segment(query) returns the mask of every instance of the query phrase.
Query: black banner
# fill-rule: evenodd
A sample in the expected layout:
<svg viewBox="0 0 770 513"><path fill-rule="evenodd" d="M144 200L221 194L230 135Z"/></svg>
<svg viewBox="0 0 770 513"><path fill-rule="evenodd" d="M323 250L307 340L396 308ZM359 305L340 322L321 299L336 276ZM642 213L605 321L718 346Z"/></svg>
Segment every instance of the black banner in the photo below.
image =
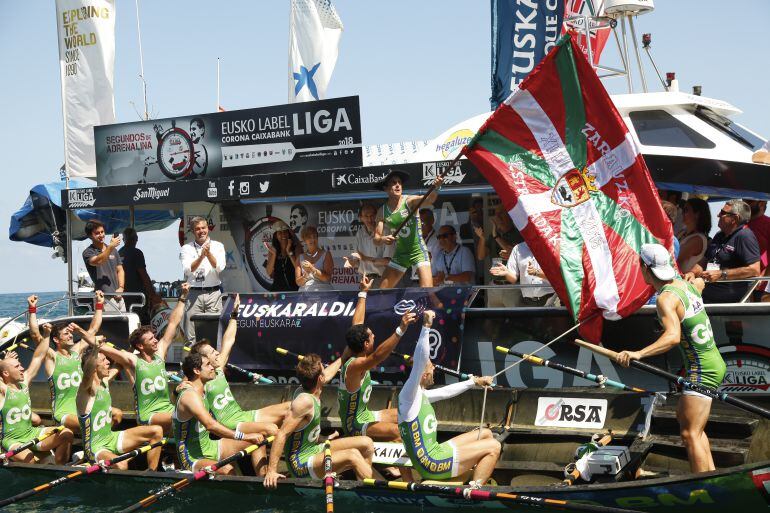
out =
<svg viewBox="0 0 770 513"><path fill-rule="evenodd" d="M271 372L291 370L297 363L296 359L278 354L274 348L281 347L297 354L317 353L326 363L340 357L346 345L345 334L350 327L357 300L357 291L320 292L241 295L241 307L238 319L237 340L229 361L243 367ZM456 369L460 358L463 323L463 310L471 295L472 289L468 287L446 287L425 290L413 289L378 290L369 292L365 322L375 335L377 345L393 334L403 314L410 310L420 314L427 309L434 310L437 314L430 333L431 358L434 363ZM406 369L404 359L392 356L374 371L380 376L384 375L395 381L403 381ZM399 341L396 352L412 355L422 324L421 317ZM220 329L224 329L229 319L230 305L220 318Z"/></svg>
<svg viewBox="0 0 770 513"><path fill-rule="evenodd" d="M301 103L102 126L94 127L98 185L141 184L183 180L239 176L256 173L343 168L362 165L360 109L357 96Z"/></svg>

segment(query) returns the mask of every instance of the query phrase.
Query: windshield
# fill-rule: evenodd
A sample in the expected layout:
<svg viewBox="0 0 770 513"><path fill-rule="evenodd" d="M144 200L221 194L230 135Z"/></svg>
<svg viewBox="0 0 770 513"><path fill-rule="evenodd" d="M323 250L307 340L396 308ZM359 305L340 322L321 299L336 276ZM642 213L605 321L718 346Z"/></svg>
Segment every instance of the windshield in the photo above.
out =
<svg viewBox="0 0 770 513"><path fill-rule="evenodd" d="M754 134L740 125L704 106L698 106L694 113L700 119L729 136L737 142L750 149L755 151L761 148L765 142Z"/></svg>

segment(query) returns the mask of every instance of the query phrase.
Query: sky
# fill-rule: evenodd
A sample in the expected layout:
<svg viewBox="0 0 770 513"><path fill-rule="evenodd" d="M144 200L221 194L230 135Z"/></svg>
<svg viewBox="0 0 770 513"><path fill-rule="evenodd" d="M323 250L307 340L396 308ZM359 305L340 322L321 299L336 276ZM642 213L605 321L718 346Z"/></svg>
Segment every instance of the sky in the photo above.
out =
<svg viewBox="0 0 770 513"><path fill-rule="evenodd" d="M359 95L364 145L433 138L454 124L488 110L490 91L490 2L475 0L437 0L376 2L361 0L332 0L344 24L338 62L328 90L328 97ZM139 1L139 18L151 117L159 118L211 112L216 110L216 59L221 58L221 104L229 110L284 104L287 100L289 0L247 0L165 2ZM657 0L654 11L637 19L638 36L647 31L653 34L652 53L661 72L676 71L683 92L702 85L704 95L728 101L745 112L735 119L765 137L770 136L770 48L765 26L770 17L770 1ZM0 221L8 227L11 214L21 206L32 185L57 180L64 156L55 7L52 0L1 0L3 15L0 24L0 45L5 55L0 82L1 115L0 142L6 180L0 208ZM115 106L117 122L138 121L143 110L136 9L134 0L116 0ZM65 290L67 265L50 257L52 250L10 240L0 236L0 264L7 270L0 279L0 293ZM180 278L175 226L163 231L139 234L151 277L163 282ZM617 52L611 38L602 63L618 66ZM624 78L604 82L610 93L626 92ZM661 90L650 64L643 59L650 90ZM82 267L81 251L86 245L78 242L74 250L76 266Z"/></svg>

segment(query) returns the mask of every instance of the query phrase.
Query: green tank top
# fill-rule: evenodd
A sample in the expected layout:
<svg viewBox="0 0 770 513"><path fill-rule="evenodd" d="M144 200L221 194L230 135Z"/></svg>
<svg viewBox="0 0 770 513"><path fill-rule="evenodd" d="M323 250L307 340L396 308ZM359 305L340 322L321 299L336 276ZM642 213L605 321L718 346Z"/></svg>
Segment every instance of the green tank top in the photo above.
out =
<svg viewBox="0 0 770 513"><path fill-rule="evenodd" d="M291 433L288 442L285 446L284 456L287 461L294 460L297 468L306 461L308 457L315 453L320 434L320 429L321 411L320 402L317 397L304 391L300 388L295 391L293 399L297 398L303 394L307 394L312 398L314 406L313 416L306 426Z"/></svg>
<svg viewBox="0 0 770 513"><path fill-rule="evenodd" d="M32 410L28 387L25 383L20 383L18 388L11 386L6 387L5 399L0 414L0 438L3 442L4 446L8 447L14 442L25 442L32 439L36 433L31 421Z"/></svg>
<svg viewBox="0 0 770 513"><path fill-rule="evenodd" d="M353 432L355 428L360 415L368 412L368 405L372 390L371 378L369 370L364 374L359 388L353 392L349 392L346 387L345 380L346 372L349 365L354 359L352 357L343 364L340 376L340 382L337 393L339 406L339 411L342 427L346 434Z"/></svg>
<svg viewBox="0 0 770 513"><path fill-rule="evenodd" d="M685 314L681 322L682 337L679 345L688 373L688 380L716 388L721 384L726 368L725 364L717 347L711 325L700 294L692 284L685 282L687 289L685 290L673 285L665 285L660 292L669 292L677 296L684 306Z"/></svg>
<svg viewBox="0 0 770 513"><path fill-rule="evenodd" d="M438 424L433 406L425 395L421 393L421 405L417 417L414 419L403 421L399 423L399 429L405 450L413 462L419 461L424 458L438 445L437 436L437 430Z"/></svg>
<svg viewBox="0 0 770 513"><path fill-rule="evenodd" d="M216 378L204 384L205 398L206 402L210 406L210 410L215 419L221 423L227 425L232 418L243 413L243 411L233 396L228 382L222 370L217 368L217 374Z"/></svg>
<svg viewBox="0 0 770 513"><path fill-rule="evenodd" d="M415 247L419 247L422 242L421 222L418 215L414 215L406 225L400 231L397 236L396 246L395 250L401 252L409 252ZM386 226L392 230L394 230L406 219L410 212L407 206L406 195L400 201L399 206L395 211L391 211L386 202L383 206L383 221Z"/></svg>
<svg viewBox="0 0 770 513"><path fill-rule="evenodd" d="M174 411L170 400L165 362L156 355L152 361L148 362L141 358L137 358L134 387L134 394L137 413L141 422L148 422L153 413Z"/></svg>
<svg viewBox="0 0 770 513"><path fill-rule="evenodd" d="M195 416L186 421L180 421L177 417L177 410L172 417L172 427L175 438L177 442L177 450L180 455L183 455L194 463L195 460L206 459L217 454L217 442L211 440L208 432ZM184 394L188 392L192 388L185 388L178 393L177 405ZM211 409L204 395L202 400L206 409Z"/></svg>
<svg viewBox="0 0 770 513"><path fill-rule="evenodd" d="M76 401L77 391L82 380L82 372L80 356L77 352L71 352L67 357L56 350L54 362L54 370L52 374L49 378L49 384L51 395L53 415L54 419L60 422L65 415L69 414L77 416Z"/></svg>
<svg viewBox="0 0 770 513"><path fill-rule="evenodd" d="M89 414L78 416L78 418L83 436L84 444L91 448L98 448L106 446L111 441L112 435L112 429L111 396L108 385L104 384L97 391Z"/></svg>

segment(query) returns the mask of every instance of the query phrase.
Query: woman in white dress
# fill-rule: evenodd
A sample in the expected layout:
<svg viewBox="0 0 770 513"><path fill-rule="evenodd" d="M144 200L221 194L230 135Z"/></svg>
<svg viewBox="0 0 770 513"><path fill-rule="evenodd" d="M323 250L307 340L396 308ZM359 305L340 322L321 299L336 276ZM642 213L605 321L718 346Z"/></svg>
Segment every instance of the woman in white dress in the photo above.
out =
<svg viewBox="0 0 770 513"><path fill-rule="evenodd" d="M316 226L305 226L301 231L300 235L305 247L304 253L299 256L295 270L296 281L300 291L332 290L331 281L333 270L333 260L331 254L327 251L321 249L318 245L318 232Z"/></svg>
<svg viewBox="0 0 770 513"><path fill-rule="evenodd" d="M687 200L683 209L683 222L685 226L685 233L680 238L680 251L677 260L679 270L683 275L691 270L703 257L708 246L708 235L711 230L711 214L707 202L699 198L694 197Z"/></svg>

